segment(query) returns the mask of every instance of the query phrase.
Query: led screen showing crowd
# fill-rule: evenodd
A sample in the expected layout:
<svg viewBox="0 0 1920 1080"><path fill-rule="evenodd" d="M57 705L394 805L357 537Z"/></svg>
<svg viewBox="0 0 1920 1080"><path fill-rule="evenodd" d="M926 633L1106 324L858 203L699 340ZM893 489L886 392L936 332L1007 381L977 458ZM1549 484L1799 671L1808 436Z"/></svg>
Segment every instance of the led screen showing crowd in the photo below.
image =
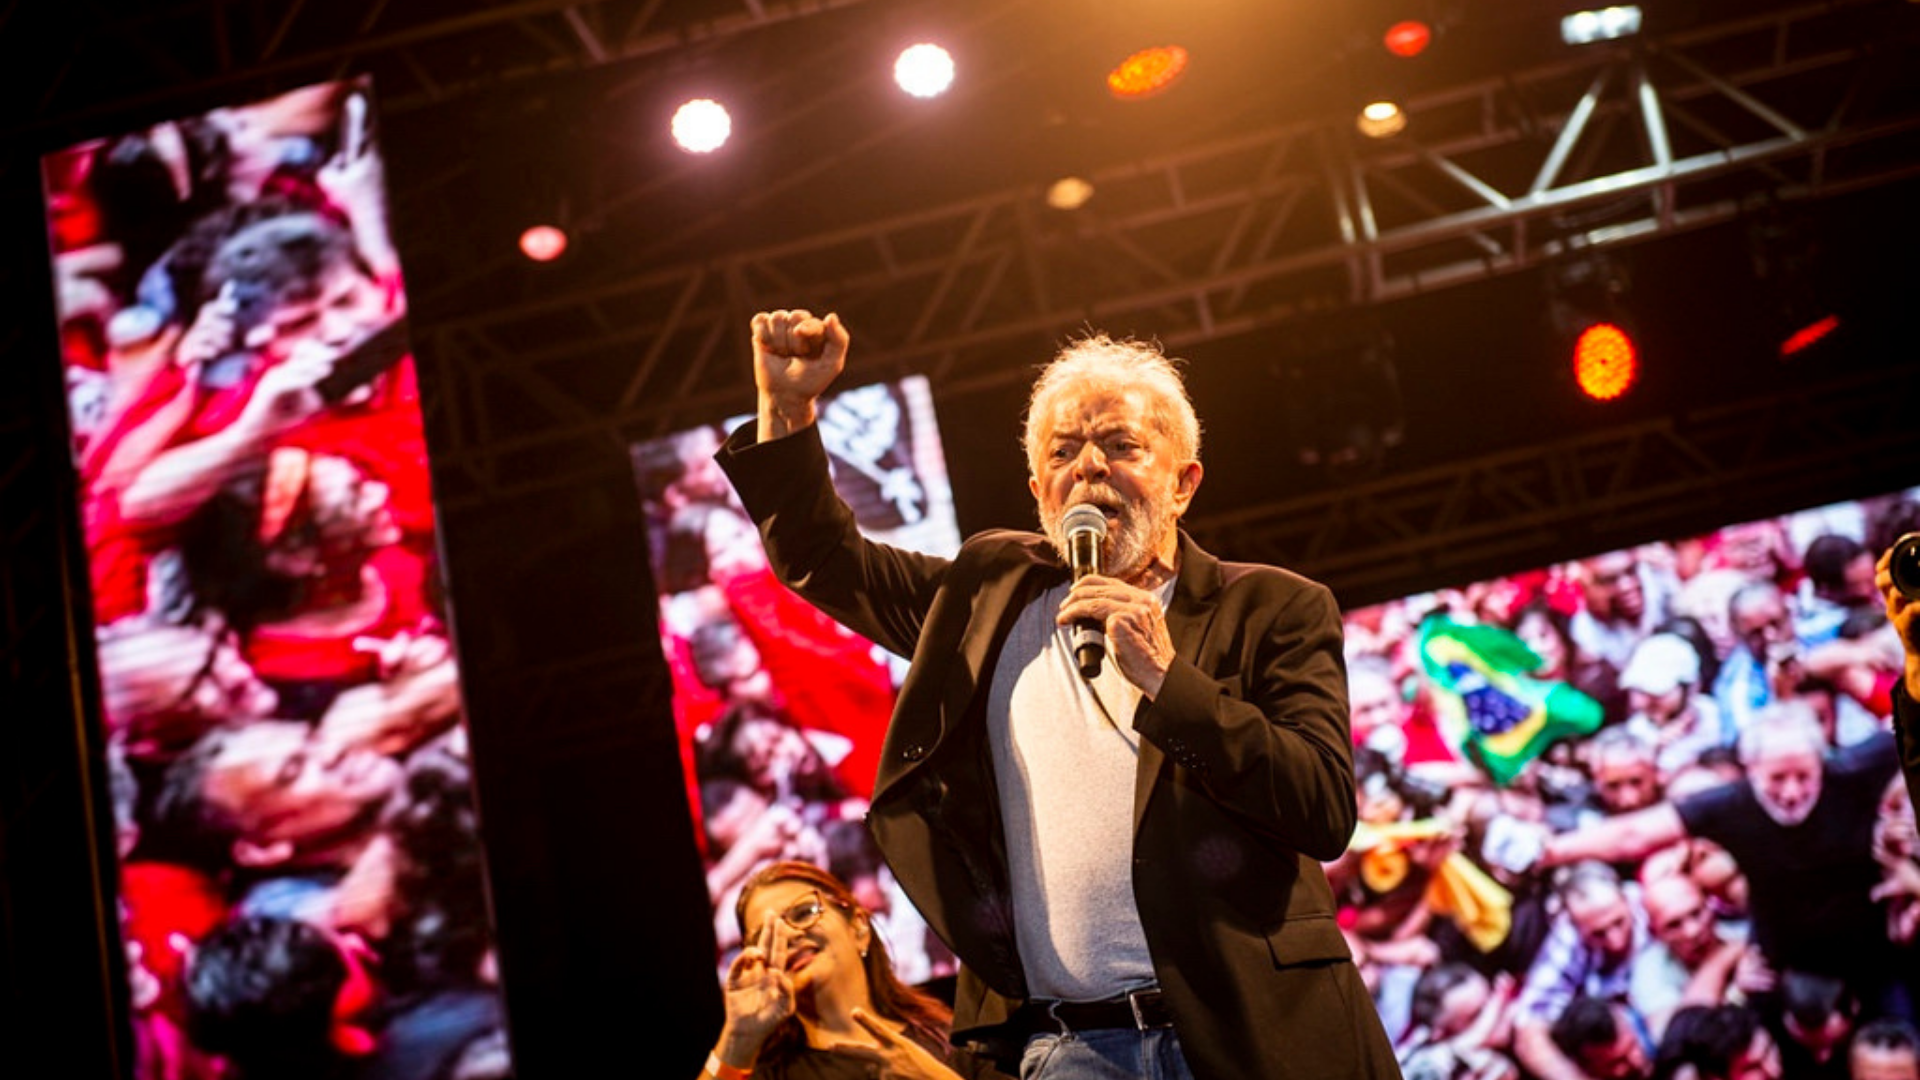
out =
<svg viewBox="0 0 1920 1080"><path fill-rule="evenodd" d="M750 419L738 418L632 447L632 455L647 520L662 639L674 686L674 713L712 908L720 971L741 945L733 911L738 888L755 869L773 860L797 858L828 868L853 888L886 937L897 973L919 984L952 975L955 961L909 904L878 855L863 820L903 663L815 610L775 580L755 529L713 457L727 431ZM819 424L836 485L865 534L907 549L951 556L959 542L928 384L916 377L849 389L822 402Z"/></svg>
<svg viewBox="0 0 1920 1080"><path fill-rule="evenodd" d="M1347 934L1409 1077L1915 1076L1915 991L1920 988L1920 848L1890 729L1891 696L1903 655L1872 581L1875 558L1920 519L1919 490L1745 523L1349 612L1346 623L1360 826L1347 854L1330 866Z"/></svg>
<svg viewBox="0 0 1920 1080"><path fill-rule="evenodd" d="M456 659L448 635L403 279L389 232L373 90L366 80L323 84L74 146L42 161L73 455L89 570L102 719L112 795L136 1076L142 1080L328 1076L483 1078L511 1073L479 851Z"/></svg>

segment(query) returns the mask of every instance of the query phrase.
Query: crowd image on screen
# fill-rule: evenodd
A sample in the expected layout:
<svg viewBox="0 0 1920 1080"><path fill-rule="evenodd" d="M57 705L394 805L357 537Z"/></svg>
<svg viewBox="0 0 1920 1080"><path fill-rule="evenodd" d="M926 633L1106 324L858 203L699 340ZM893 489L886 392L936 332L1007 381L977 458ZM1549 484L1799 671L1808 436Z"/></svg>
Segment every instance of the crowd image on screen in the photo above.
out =
<svg viewBox="0 0 1920 1080"><path fill-rule="evenodd" d="M321 85L51 154L44 167L60 326L120 858L119 897L139 1080L283 1077L477 1078L510 1076L457 674L441 591L417 387L405 340L405 291L388 228L370 85L360 81Z"/></svg>
<svg viewBox="0 0 1920 1080"><path fill-rule="evenodd" d="M1903 651L1873 584L1873 561L1920 517L1920 490L1726 527L1708 535L1608 552L1490 582L1414 596L1348 613L1347 641L1359 825L1347 853L1327 868L1342 902L1341 923L1410 1078L1913 1077L1920 992L1920 853L1910 796L1899 770L1890 717Z"/></svg>
<svg viewBox="0 0 1920 1080"><path fill-rule="evenodd" d="M774 578L757 534L713 457L732 422L695 428L633 447L634 466L648 525L651 562L660 603L660 629L674 688L673 711L712 904L717 971L724 971L741 945L734 907L739 888L759 869L782 860L802 860L828 870L854 890L889 943L896 973L913 984L954 975L956 962L906 899L872 843L864 818L902 664L800 600ZM918 550L951 551L958 543L924 381L857 387L823 403L820 423L839 486L863 531Z"/></svg>

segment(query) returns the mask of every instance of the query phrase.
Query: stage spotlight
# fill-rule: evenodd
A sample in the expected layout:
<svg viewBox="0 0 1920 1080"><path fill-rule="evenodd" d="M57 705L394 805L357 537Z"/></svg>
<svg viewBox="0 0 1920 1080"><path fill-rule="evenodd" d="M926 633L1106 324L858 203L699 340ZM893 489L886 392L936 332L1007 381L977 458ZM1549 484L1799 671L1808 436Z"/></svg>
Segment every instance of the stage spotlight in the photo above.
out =
<svg viewBox="0 0 1920 1080"><path fill-rule="evenodd" d="M1842 328L1837 294L1816 221L1808 215L1776 207L1753 223L1749 233L1750 253L1767 326L1781 361L1797 359L1833 337Z"/></svg>
<svg viewBox="0 0 1920 1080"><path fill-rule="evenodd" d="M1291 437L1296 459L1301 465L1320 466L1340 472L1369 471L1380 468L1389 452L1405 440L1405 410L1398 377L1395 342L1391 334L1372 316L1350 312L1310 319L1282 332L1273 345L1278 358L1270 363L1269 372L1281 384L1274 436Z"/></svg>
<svg viewBox="0 0 1920 1080"><path fill-rule="evenodd" d="M928 43L920 43L905 49L896 60L894 71L895 82L909 95L923 99L937 96L950 88L955 76L955 67L951 55L940 46Z"/></svg>
<svg viewBox="0 0 1920 1080"><path fill-rule="evenodd" d="M1055 181L1048 189L1045 202L1052 208L1063 210L1074 210L1086 204L1091 198L1094 192L1093 184L1079 176L1067 176Z"/></svg>
<svg viewBox="0 0 1920 1080"><path fill-rule="evenodd" d="M1641 367L1640 349L1634 337L1633 322L1623 302L1630 286L1626 271L1601 251L1578 255L1547 269L1548 310L1551 326L1581 392L1597 402L1618 399L1637 383Z"/></svg>
<svg viewBox="0 0 1920 1080"><path fill-rule="evenodd" d="M1597 401L1610 401L1624 394L1637 380L1639 368L1638 350L1632 338L1625 330L1611 323L1600 322L1587 326L1576 337L1573 349L1573 366L1576 383L1584 394Z"/></svg>
<svg viewBox="0 0 1920 1080"><path fill-rule="evenodd" d="M1385 48L1396 57L1411 58L1420 55L1432 41L1433 33L1428 23L1414 18L1395 23L1386 29L1382 38Z"/></svg>
<svg viewBox="0 0 1920 1080"><path fill-rule="evenodd" d="M690 153L702 154L711 152L725 144L731 133L731 119L726 109L719 103L710 99L692 99L681 105L672 118L671 129L673 138L682 149Z"/></svg>
<svg viewBox="0 0 1920 1080"><path fill-rule="evenodd" d="M1782 360L1791 359L1824 340L1840 329L1841 321L1839 315L1828 314L1791 332L1778 348L1779 355Z"/></svg>
<svg viewBox="0 0 1920 1080"><path fill-rule="evenodd" d="M520 248L526 257L537 262L550 262L565 252L568 244L568 236L563 230L555 226L542 224L530 227L521 234L519 241Z"/></svg>
<svg viewBox="0 0 1920 1080"><path fill-rule="evenodd" d="M1643 16L1641 8L1636 5L1622 5L1571 13L1563 17L1560 24L1562 40L1569 45L1583 45L1631 36L1640 32Z"/></svg>
<svg viewBox="0 0 1920 1080"><path fill-rule="evenodd" d="M1108 74L1107 83L1111 94L1120 99L1138 99L1161 93L1180 78L1188 65L1188 54L1185 48L1176 45L1145 49L1130 55Z"/></svg>
<svg viewBox="0 0 1920 1080"><path fill-rule="evenodd" d="M1356 119L1356 126L1361 133L1371 138L1387 138L1404 130L1409 122L1403 109L1395 101L1379 100L1367 104L1360 111Z"/></svg>

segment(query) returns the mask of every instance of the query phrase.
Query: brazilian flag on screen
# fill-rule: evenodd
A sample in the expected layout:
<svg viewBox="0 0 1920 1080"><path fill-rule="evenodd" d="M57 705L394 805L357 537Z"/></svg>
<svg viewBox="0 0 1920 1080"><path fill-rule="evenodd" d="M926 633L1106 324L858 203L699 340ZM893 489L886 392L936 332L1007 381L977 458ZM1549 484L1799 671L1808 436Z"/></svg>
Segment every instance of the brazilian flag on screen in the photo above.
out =
<svg viewBox="0 0 1920 1080"><path fill-rule="evenodd" d="M1431 683L1440 731L1464 756L1485 771L1496 784L1505 785L1554 740L1589 735L1602 724L1602 707L1595 699L1565 683L1533 676L1543 660L1514 633L1496 626L1457 622L1440 613L1425 618L1420 628L1419 651L1424 670Z"/></svg>

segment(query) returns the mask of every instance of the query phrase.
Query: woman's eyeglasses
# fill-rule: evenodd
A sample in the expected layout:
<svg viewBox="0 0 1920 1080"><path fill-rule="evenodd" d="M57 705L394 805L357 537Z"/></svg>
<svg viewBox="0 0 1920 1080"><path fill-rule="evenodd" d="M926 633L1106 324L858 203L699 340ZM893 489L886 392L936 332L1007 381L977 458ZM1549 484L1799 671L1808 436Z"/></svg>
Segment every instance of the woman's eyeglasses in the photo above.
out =
<svg viewBox="0 0 1920 1080"><path fill-rule="evenodd" d="M804 931L809 929L819 921L826 908L826 904L818 892L814 890L781 912L780 917L783 922L794 931Z"/></svg>

